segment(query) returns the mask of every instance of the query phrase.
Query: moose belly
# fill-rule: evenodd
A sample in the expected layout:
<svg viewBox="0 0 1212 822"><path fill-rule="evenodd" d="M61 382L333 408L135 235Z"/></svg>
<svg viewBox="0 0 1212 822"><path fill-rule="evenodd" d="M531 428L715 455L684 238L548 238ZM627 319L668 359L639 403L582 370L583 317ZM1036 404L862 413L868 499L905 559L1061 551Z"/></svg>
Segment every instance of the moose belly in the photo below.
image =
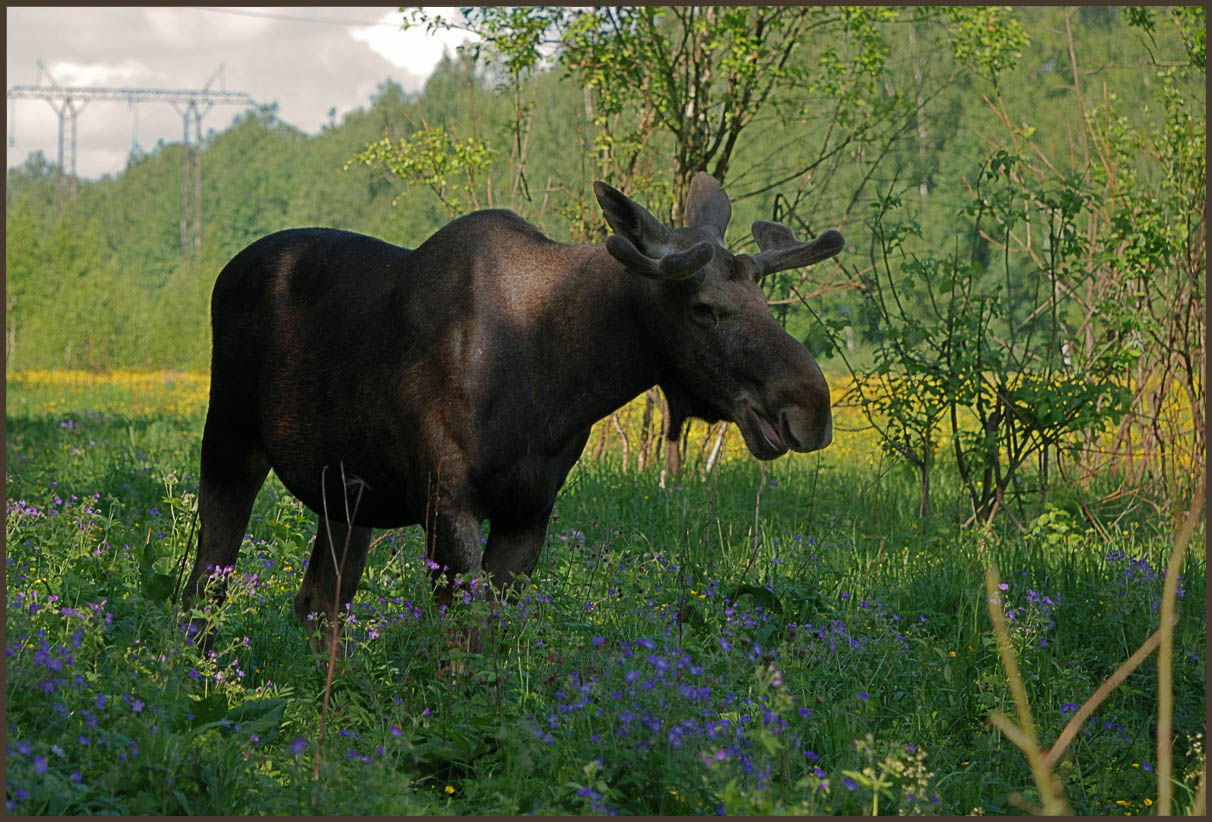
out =
<svg viewBox="0 0 1212 822"><path fill-rule="evenodd" d="M552 452L545 453L530 449L520 449L514 452L509 460L485 461L494 464L492 470L472 473L472 490L485 516L495 522L528 522L547 516L569 472L579 457L588 437L588 430L577 433Z"/></svg>
<svg viewBox="0 0 1212 822"><path fill-rule="evenodd" d="M419 523L422 518L409 503L409 485L403 477L381 471L353 460L338 460L325 464L288 461L283 465L274 464L274 471L287 489L318 515L342 522L349 516L356 525L383 528L399 527Z"/></svg>
<svg viewBox="0 0 1212 822"><path fill-rule="evenodd" d="M315 416L279 412L262 431L271 466L288 490L318 514L336 520L346 518L346 505L356 525L386 528L422 523L426 517L430 487L436 478L439 509L453 505L480 518L501 522L530 521L545 516L587 441L588 430L577 431L557 442L494 435L473 429L450 431L440 441L407 435L415 426L386 423L380 419L330 414L328 421L343 419L357 424L316 426ZM479 447L468 448L461 443L476 442Z"/></svg>
<svg viewBox="0 0 1212 822"><path fill-rule="evenodd" d="M315 430L312 426L290 425L290 416L279 416L266 434L266 447L272 468L287 489L317 514L335 520L344 520L348 514L355 524L374 527L398 527L421 522L424 510L409 470L407 457L385 432L378 436L367 430Z"/></svg>

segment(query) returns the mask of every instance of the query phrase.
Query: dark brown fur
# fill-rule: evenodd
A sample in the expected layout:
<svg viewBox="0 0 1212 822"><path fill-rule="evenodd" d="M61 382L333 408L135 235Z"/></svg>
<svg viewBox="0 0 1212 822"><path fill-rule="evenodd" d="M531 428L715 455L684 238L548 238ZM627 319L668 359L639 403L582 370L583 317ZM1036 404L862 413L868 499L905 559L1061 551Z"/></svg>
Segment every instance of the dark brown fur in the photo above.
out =
<svg viewBox="0 0 1212 822"><path fill-rule="evenodd" d="M584 446L592 424L654 384L663 387L679 427L686 416L737 421L750 450L761 459L824 447L832 437L829 391L814 359L770 315L756 280L769 271L815 262L841 250L841 235L829 231L812 243L797 243L786 229L763 222L754 231L769 246L753 257L731 255L721 246L731 207L715 180L702 173L694 179L687 205L690 227L671 231L624 195L600 183L594 188L615 234L605 247L559 245L510 211L480 211L449 223L413 252L358 234L326 229L287 230L265 237L242 251L220 273L212 296L213 352L210 404L202 444L199 551L186 591L196 601L212 568L234 565L256 494L271 467L288 489L321 516L316 543L295 607L298 617L334 612L334 549L339 558L348 544L339 602L350 602L361 574L372 528L423 524L431 558L450 574L486 571L498 587L532 571L540 553L555 497ZM491 523L486 547L479 542L483 521Z"/></svg>

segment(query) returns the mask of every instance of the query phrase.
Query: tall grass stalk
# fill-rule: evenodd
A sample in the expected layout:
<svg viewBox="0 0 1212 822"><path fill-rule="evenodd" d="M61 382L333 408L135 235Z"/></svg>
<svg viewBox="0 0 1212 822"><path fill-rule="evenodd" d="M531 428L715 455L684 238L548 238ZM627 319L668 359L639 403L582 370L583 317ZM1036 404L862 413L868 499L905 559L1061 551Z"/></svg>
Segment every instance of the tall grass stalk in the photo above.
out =
<svg viewBox="0 0 1212 822"><path fill-rule="evenodd" d="M338 561L330 527L325 528L329 543L330 553L334 566L334 586L332 611L330 615L330 641L325 684L319 728L314 753L313 782L318 786L322 761L322 747L325 735L339 639L339 619L342 579L349 545L353 530L353 519L359 505L364 486L360 482L353 512L350 512L344 468L340 463L346 526L345 540L341 556ZM321 492L325 519L329 522L326 491L325 474L328 466L324 466L321 473ZM318 802L318 792L313 792L312 799L313 806Z"/></svg>
<svg viewBox="0 0 1212 822"><path fill-rule="evenodd" d="M1170 555L1165 578L1160 613L1160 637L1158 655L1158 701L1157 758L1158 800L1158 815L1170 815L1173 798L1172 773L1173 671L1174 626L1177 621L1177 590L1179 573L1191 538L1203 512L1206 472L1201 472L1189 509L1183 518L1176 534L1174 547ZM1206 766L1199 782L1201 796L1206 778Z"/></svg>

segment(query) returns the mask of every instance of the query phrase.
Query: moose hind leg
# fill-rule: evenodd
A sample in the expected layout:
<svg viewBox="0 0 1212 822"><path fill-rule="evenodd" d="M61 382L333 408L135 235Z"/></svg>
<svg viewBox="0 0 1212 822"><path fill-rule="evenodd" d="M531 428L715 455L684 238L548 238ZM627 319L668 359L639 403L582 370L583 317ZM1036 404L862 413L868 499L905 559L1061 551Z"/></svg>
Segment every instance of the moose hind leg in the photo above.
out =
<svg viewBox="0 0 1212 822"><path fill-rule="evenodd" d="M299 592L294 601L294 611L298 619L309 631L309 641L316 652L326 656L329 651L332 637L330 619L352 601L364 569L372 533L371 527L352 526L320 516L311 557ZM342 647L338 645L338 655L343 656Z"/></svg>
<svg viewBox="0 0 1212 822"><path fill-rule="evenodd" d="M209 414L202 445L201 474L199 488L199 522L198 552L184 591L184 601L187 606L199 603L208 594L215 607L225 600L226 586L222 579L210 580L216 569L234 567L256 496L269 470L268 460L259 447L247 441L233 441L231 430L225 430ZM191 627L198 632L205 628L207 619L191 620ZM202 636L202 648L208 649L213 636Z"/></svg>

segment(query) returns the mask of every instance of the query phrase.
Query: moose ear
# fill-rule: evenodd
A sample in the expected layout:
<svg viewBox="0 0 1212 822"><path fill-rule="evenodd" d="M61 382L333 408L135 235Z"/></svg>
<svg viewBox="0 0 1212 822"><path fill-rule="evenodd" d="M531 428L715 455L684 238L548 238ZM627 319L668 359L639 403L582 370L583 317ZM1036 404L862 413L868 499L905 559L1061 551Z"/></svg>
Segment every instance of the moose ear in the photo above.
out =
<svg viewBox="0 0 1212 822"><path fill-rule="evenodd" d="M670 230L646 209L611 186L601 181L596 181L593 185L594 192L608 223L615 233L628 241L642 254L651 258L660 258L674 250L670 238Z"/></svg>
<svg viewBox="0 0 1212 822"><path fill-rule="evenodd" d="M722 246L726 229L731 217L731 205L728 197L716 179L706 172L699 172L692 179L687 197L685 214L687 227L701 229L713 234Z"/></svg>
<svg viewBox="0 0 1212 822"><path fill-rule="evenodd" d="M704 276L703 268L711 261L715 250L710 242L702 242L684 251L678 252L674 246L670 230L643 207L604 182L598 181L592 185L608 223L616 233L606 240L606 250L629 270L649 278L668 281L697 284Z"/></svg>

